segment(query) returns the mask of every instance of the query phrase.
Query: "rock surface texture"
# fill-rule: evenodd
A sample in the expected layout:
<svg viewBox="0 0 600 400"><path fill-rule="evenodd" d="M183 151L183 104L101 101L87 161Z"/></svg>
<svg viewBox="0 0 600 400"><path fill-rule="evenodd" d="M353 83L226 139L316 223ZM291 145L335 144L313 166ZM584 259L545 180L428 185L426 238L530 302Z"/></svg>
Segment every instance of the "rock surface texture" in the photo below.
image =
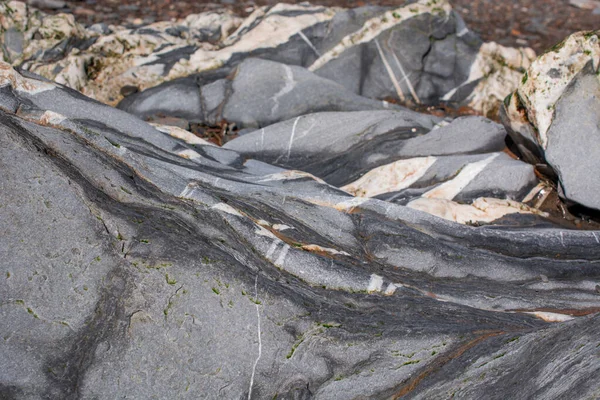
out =
<svg viewBox="0 0 600 400"><path fill-rule="evenodd" d="M532 163L547 162L554 170L558 176L563 196L571 201L596 210L600 210L600 177L590 171L600 170L600 155L597 144L600 140L600 30L573 34L534 62L523 77L518 89L506 100L503 112L503 116L514 140L522 152Z"/></svg>
<svg viewBox="0 0 600 400"><path fill-rule="evenodd" d="M299 399L596 398L600 396L600 231L566 229L534 206L542 186L532 165L514 158L505 146L506 128L483 117L442 118L418 113L380 99L392 93L426 101L451 92L469 102L472 87L490 84L473 72L485 44L471 45L475 40L442 0L418 1L396 10L373 8L345 10L283 5L261 10L246 22L218 13L190 17L168 45L156 26L134 33L103 26L71 30L62 38L48 37L67 50L78 39L124 46L129 34L154 48L143 54L130 48L96 70L115 77L104 87L86 77L78 89L118 100L125 81L147 90L127 96L119 109L84 96L56 74L56 82L0 61L0 302L0 399L105 399L122 398ZM560 98L554 123L549 125L548 144L558 121L588 129L598 122L592 113L573 122L570 109L593 101L594 64L584 63ZM36 40L35 21L46 21L15 2L2 4L13 11L2 15L4 52L15 61ZM242 128L241 135L218 148L179 126L146 123L131 113L144 117L162 115L213 125L224 119ZM43 68L37 50L32 50L31 71L49 71L74 56L72 49ZM394 50L417 27L427 27L403 54ZM19 14L29 21L6 36ZM423 51L430 55L418 65L408 61ZM160 72L153 77L139 73L142 67ZM79 49L78 57L91 56L90 50ZM203 50L186 41L208 43ZM400 64L408 79L399 78Z"/></svg>
<svg viewBox="0 0 600 400"><path fill-rule="evenodd" d="M504 97L515 89L522 73L536 55L528 48L508 48L492 43L484 43L468 29L446 0L419 0L394 9L372 6L349 10L316 6L283 4L259 8L244 21L226 12L216 12L193 15L176 22L160 22L134 29L99 24L86 28L75 22L72 15L61 14L49 16L15 1L0 4L0 36L5 61L80 91L90 97L111 105L117 104L124 96L122 89L132 87L139 91L179 78L191 76L204 82L220 69L222 78L247 57L258 57L305 68L344 87L355 94L382 100L387 98L420 104L437 104L442 100L470 106L485 114L494 115ZM173 86L167 85L160 89L170 94ZM195 94L188 94L186 103L195 101Z"/></svg>

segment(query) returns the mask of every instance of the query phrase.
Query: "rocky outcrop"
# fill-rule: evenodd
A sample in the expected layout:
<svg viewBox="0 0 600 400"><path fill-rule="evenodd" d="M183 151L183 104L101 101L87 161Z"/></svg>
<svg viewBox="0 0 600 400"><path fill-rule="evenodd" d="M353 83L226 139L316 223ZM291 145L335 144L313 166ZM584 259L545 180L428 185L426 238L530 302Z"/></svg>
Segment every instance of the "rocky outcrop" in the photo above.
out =
<svg viewBox="0 0 600 400"><path fill-rule="evenodd" d="M235 123L238 128L259 128L297 116L323 111L354 111L392 109L401 108L385 101L377 101L357 95L336 83L318 76L303 68L260 59L246 59L227 77L203 84L197 79L185 78L167 83L127 98L119 104L119 108L146 119L157 115L167 115L216 126L220 121Z"/></svg>
<svg viewBox="0 0 600 400"><path fill-rule="evenodd" d="M115 105L126 95L181 78L201 79L203 85L224 77L246 58L261 58L308 69L317 75L339 84L355 94L379 100L389 98L408 103L436 104L445 101L470 106L484 114L494 116L502 99L515 88L522 73L534 56L530 49L510 49L491 43L482 43L465 25L446 0L421 0L396 8L370 7L348 10L316 6L279 4L275 6L259 8L244 21L226 12L215 12L193 15L176 22L161 22L134 29L116 26L96 25L86 28L76 23L71 15L47 16L15 0L0 5L0 35L5 61L75 89L104 103ZM159 89L172 94L173 86L167 83ZM195 96L190 94L186 101L195 101Z"/></svg>
<svg viewBox="0 0 600 400"><path fill-rule="evenodd" d="M599 32L577 32L536 60L524 75L517 91L506 99L504 110L504 119L514 140L525 158L533 163L548 163L557 174L562 194L568 200L600 211L600 200L597 195L600 190L600 179L590 172L600 168L600 154L595 154L596 144L600 139L600 80L598 76L600 59Z"/></svg>
<svg viewBox="0 0 600 400"><path fill-rule="evenodd" d="M246 156L287 168L298 169L313 174L359 198L376 198L417 208L456 222L491 222L511 213L528 213L545 214L511 200L521 201L527 198L538 183L532 166L512 158L503 152L506 132L502 126L481 117L462 117L449 123L436 117L423 115L407 110L392 111L337 113L319 113L302 116L252 132L230 142L223 146ZM482 197L502 199L500 203L487 199Z"/></svg>
<svg viewBox="0 0 600 400"><path fill-rule="evenodd" d="M567 230L548 223L540 212L500 196L519 197L533 183L530 166L502 154L504 128L477 116L450 121L402 109L311 113L301 108L292 118L248 133L220 148L206 143L180 128L149 125L130 114L86 98L79 93L2 63L0 67L0 280L0 394L2 398L251 398L358 398L524 398L529 396L592 398L598 395L599 370L597 340L600 305L600 232ZM465 226L420 211L433 210L449 219L467 221L492 219L494 225ZM394 193L410 202L408 207L378 197ZM279 110L292 110L286 92L279 97ZM382 180L383 193L374 193L368 182ZM259 97L269 112L276 103ZM512 220L495 219L511 209ZM471 198L498 193L496 199Z"/></svg>

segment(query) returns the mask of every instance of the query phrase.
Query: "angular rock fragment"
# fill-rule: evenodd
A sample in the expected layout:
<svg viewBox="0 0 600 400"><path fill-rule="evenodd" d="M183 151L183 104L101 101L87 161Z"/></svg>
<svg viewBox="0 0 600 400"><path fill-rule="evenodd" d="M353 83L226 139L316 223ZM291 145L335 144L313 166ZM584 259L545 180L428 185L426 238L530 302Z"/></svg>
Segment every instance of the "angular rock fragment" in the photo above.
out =
<svg viewBox="0 0 600 400"><path fill-rule="evenodd" d="M600 137L600 80L598 76L600 57L599 32L581 32L572 35L536 60L527 71L517 91L507 98L504 108L504 119L509 127L511 135L526 159L533 163L547 162L554 170L558 177L563 196L568 200L596 210L600 210L600 201L597 194L600 189L600 180L588 172L595 170L600 166L598 156L593 152Z"/></svg>

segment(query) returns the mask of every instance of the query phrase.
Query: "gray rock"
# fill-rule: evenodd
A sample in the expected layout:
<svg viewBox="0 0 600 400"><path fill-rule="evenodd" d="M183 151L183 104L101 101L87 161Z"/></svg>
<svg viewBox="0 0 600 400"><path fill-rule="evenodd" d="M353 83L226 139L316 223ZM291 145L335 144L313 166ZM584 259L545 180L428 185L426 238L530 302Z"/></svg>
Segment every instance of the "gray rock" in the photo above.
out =
<svg viewBox="0 0 600 400"><path fill-rule="evenodd" d="M185 79L169 82L157 87L145 91L143 96L138 96L134 93L126 97L118 107L142 118L154 116L166 116L178 118L182 118L194 121L202 121L204 117L200 95L200 90L194 78L185 78Z"/></svg>
<svg viewBox="0 0 600 400"><path fill-rule="evenodd" d="M3 69L0 110L0 258L0 393L3 398L246 398L290 398L389 397L445 398L454 393L470 398L536 395L557 399L568 393L582 399L596 396L599 373L596 344L599 271L598 232L526 227L488 226L474 227L453 223L413 209L377 199L356 198L308 174L273 166L234 151L203 144L180 133L169 135L124 112L92 101L73 91ZM313 121L343 122L348 129L336 130L342 140L332 144L334 134L315 124L326 137L316 135L310 139L335 151L362 141L356 133L377 139L394 130L401 135L427 134L440 119L404 110L317 114ZM305 117L297 120L298 146L311 148L302 135ZM288 121L269 127L273 138L282 137L281 127L291 128Z"/></svg>
<svg viewBox="0 0 600 400"><path fill-rule="evenodd" d="M504 199L506 198L519 201L523 199L539 182L534 172L534 168L530 165L518 160L513 159L505 153L500 153L498 157L492 162L475 177L453 200L466 203L471 201L479 197L488 197Z"/></svg>
<svg viewBox="0 0 600 400"><path fill-rule="evenodd" d="M347 111L380 110L386 108L399 108L393 105L369 99L353 94L334 82L319 77L302 68L256 59L249 59L240 65L230 86L231 93L225 101L221 116L226 120L235 122L242 126L261 127L274 123L310 113L325 111Z"/></svg>
<svg viewBox="0 0 600 400"><path fill-rule="evenodd" d="M545 153L546 159L559 176L560 184L565 197L584 206L600 210L600 177L591 172L600 169L600 152L597 145L600 141L600 82L591 62L571 81L556 104L554 120L548 131L548 141Z"/></svg>
<svg viewBox="0 0 600 400"><path fill-rule="evenodd" d="M517 90L505 100L502 115L503 121L507 127L524 160L534 164L540 164L542 171L546 170L550 178L558 180L561 195L572 203L576 203L600 211L600 201L597 195L600 185L600 180L590 173L600 166L594 145L600 138L600 120L598 111L600 107L600 84L596 62L600 54L599 31L574 33L552 49L535 60L523 77Z"/></svg>
<svg viewBox="0 0 600 400"><path fill-rule="evenodd" d="M521 200L539 183L532 165L510 158L506 153L486 153L466 156L461 155L439 156L420 178L399 190L389 191L376 196L380 199L401 204L405 204L427 193L432 194L444 184L449 185L468 166L492 158L492 161L488 163L467 182L461 183L456 194L452 193L447 199L460 203L469 204L478 198L483 197L517 200ZM441 193L435 197L439 197Z"/></svg>
<svg viewBox="0 0 600 400"><path fill-rule="evenodd" d="M392 111L345 113L320 113L297 118L256 131L227 143L225 147L235 150L245 155L289 168L299 169L317 175L329 183L338 186L351 182L369 170L399 160L419 157L485 153L503 150L506 133L502 126L480 117L463 117L441 127L434 125L442 121L438 118L404 110Z"/></svg>
<svg viewBox="0 0 600 400"><path fill-rule="evenodd" d="M370 168L393 160L393 150L403 146L401 139L410 139L428 132L439 119L435 117L404 110L399 111L384 110L375 112L319 113L302 116L255 131L227 143L224 147L237 151L247 156L289 168L298 169L315 174L334 185L340 185Z"/></svg>
<svg viewBox="0 0 600 400"><path fill-rule="evenodd" d="M109 27L106 23L95 23L97 24L90 25L88 28L89 31L97 33L101 35L106 35L110 33L111 33L111 31Z"/></svg>
<svg viewBox="0 0 600 400"><path fill-rule="evenodd" d="M9 62L18 57L23 51L24 40L24 36L22 32L15 28L10 28L3 33L3 39L2 48L3 46L4 59Z"/></svg>
<svg viewBox="0 0 600 400"><path fill-rule="evenodd" d="M404 22L382 31L371 41L348 47L338 56L314 69L318 74L341 83L349 89L368 97L377 98L398 98L399 94L393 82L398 82L401 95L413 101L427 103L438 102L441 97L466 81L471 66L479 49L481 42L466 30L460 17L455 13L435 15L424 13L408 19ZM454 99L462 101L466 97ZM361 86L356 86L359 81Z"/></svg>
<svg viewBox="0 0 600 400"><path fill-rule="evenodd" d="M67 4L65 1L59 0L27 0L27 3L32 6L47 9L58 9L65 8Z"/></svg>
<svg viewBox="0 0 600 400"><path fill-rule="evenodd" d="M195 82L208 79L202 76L169 82L141 93L132 95L122 101L118 107L131 113L143 117L158 114L204 121L209 124L217 124L223 120L235 123L240 128L259 128L294 117L321 111L347 111L393 109L400 109L396 105L364 98L349 91L337 83L321 78L303 68L260 59L247 59L231 72L229 77L207 83L199 88ZM213 73L213 77L226 75L227 69Z"/></svg>

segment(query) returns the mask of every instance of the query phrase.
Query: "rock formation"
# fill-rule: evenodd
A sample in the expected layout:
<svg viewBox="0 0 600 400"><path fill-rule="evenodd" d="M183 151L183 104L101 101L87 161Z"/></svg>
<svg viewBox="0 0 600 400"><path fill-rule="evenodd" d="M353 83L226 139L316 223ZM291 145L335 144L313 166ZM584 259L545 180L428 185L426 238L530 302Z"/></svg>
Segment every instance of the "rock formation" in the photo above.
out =
<svg viewBox="0 0 600 400"><path fill-rule="evenodd" d="M504 110L504 119L514 139L526 159L533 163L547 162L551 166L558 176L563 196L569 200L589 208L600 210L600 178L591 172L600 169L600 154L596 153L596 144L600 139L600 42L600 31L594 32L580 32L572 35L540 57L532 64L524 76L516 92L506 99Z"/></svg>
<svg viewBox="0 0 600 400"><path fill-rule="evenodd" d="M438 103L440 99L470 106L485 114L494 115L504 97L515 89L522 73L536 55L529 48L511 49L492 43L484 43L468 29L446 0L421 0L390 10L380 6L346 10L301 4L259 8L244 21L226 12L218 12L193 15L176 23L158 22L135 30L116 26L95 25L86 28L76 23L71 15L62 14L49 16L16 1L0 4L0 34L5 61L80 91L102 102L115 106L133 88L141 91L179 78L192 76L203 81L219 68L225 75L247 57L257 57L306 68L320 76L338 83L354 93L381 100L387 98L426 104Z"/></svg>
<svg viewBox="0 0 600 400"><path fill-rule="evenodd" d="M483 60L473 37L443 0L413 3L394 11L375 8L336 10L304 5L263 8L244 23L222 12L190 17L176 35L171 23L134 32L99 26L81 30L65 16L49 17L31 13L20 3L5 3L1 21L5 56L22 69L0 62L0 342L0 397L4 399L146 398L285 399L396 398L595 398L600 396L600 267L600 230L572 230L536 208L536 197L545 184L531 165L515 158L505 147L506 128L483 117L442 118L416 112L380 99L393 93L424 102L453 90L466 102L474 100L472 88L491 84L466 63L444 72L451 48L463 47L472 60ZM574 120L572 107L593 103L597 64L583 63L565 85L546 138L571 126L592 127L598 114L584 108L582 119ZM160 113L210 124L224 118L244 129L239 137L218 148L178 126L150 124L129 113L80 94L75 88L114 105L127 83L146 90L126 97L120 106L143 117ZM94 46L124 46L133 34L140 41L158 40L152 51L133 46L105 64L96 64L99 78L62 72L95 53ZM394 57L393 44L416 25L436 27L414 43L414 55L427 38L430 56L422 66ZM369 70L335 76L336 67L370 52L378 55ZM62 37L35 33L50 18L69 31ZM33 48L49 40L60 55L54 62ZM541 152L524 139L519 144L535 163ZM525 123L509 125L516 142L525 133ZM398 79L398 64L416 80ZM204 63L210 59L220 64L209 72ZM83 77L79 88L66 76ZM19 59L30 48L33 59ZM579 162L594 162L580 153ZM554 161L548 144L546 158ZM141 71L160 71L154 77Z"/></svg>

